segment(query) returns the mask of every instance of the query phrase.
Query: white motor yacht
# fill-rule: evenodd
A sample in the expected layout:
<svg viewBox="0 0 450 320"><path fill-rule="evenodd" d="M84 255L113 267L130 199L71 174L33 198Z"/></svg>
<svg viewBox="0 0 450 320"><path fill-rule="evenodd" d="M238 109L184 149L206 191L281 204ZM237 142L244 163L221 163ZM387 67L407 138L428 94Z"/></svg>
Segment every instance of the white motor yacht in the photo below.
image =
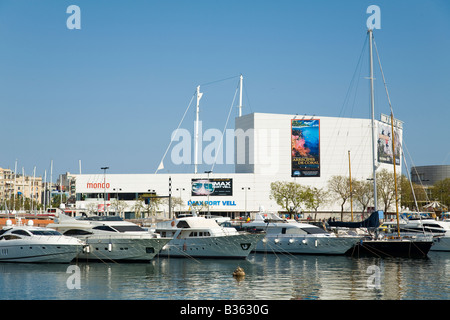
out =
<svg viewBox="0 0 450 320"><path fill-rule="evenodd" d="M79 259L94 260L133 261L149 261L155 257L160 251L163 246L171 240L170 238L162 238L157 234L146 230L131 222L125 221L119 217L115 216L95 216L78 218L76 219L61 213L55 223L46 226L59 231L63 234L83 240L87 246L78 256Z"/></svg>
<svg viewBox="0 0 450 320"><path fill-rule="evenodd" d="M213 219L208 219L194 215L180 216L173 220L161 222L156 224L155 232L159 233L163 237L170 237L174 238L161 250L161 255L173 257L217 258L228 258L245 259L255 247L257 243L264 237L263 233L255 233L241 232L232 227L225 227L221 226Z"/></svg>
<svg viewBox="0 0 450 320"><path fill-rule="evenodd" d="M438 220L428 217L412 217L408 219L401 219L399 222L400 230L401 234L406 235L413 235L422 234L426 236L433 236L433 244L430 249L430 251L450 251L450 220ZM397 229L397 222L384 222L385 225L392 228Z"/></svg>
<svg viewBox="0 0 450 320"><path fill-rule="evenodd" d="M266 232L266 237L256 244L255 252L272 253L306 254L329 255L343 255L361 240L361 236L343 235L338 235L330 233L319 227L311 224L285 220L272 213L257 213L255 220L243 224L243 228L249 230L262 230Z"/></svg>
<svg viewBox="0 0 450 320"><path fill-rule="evenodd" d="M22 225L21 221L14 225L11 220L7 220L7 225L0 230L0 262L18 262L22 263L26 262L39 263L70 263L83 249L84 243L78 239L72 237L64 236L60 233L52 229L41 227L34 227L31 219L27 225Z"/></svg>

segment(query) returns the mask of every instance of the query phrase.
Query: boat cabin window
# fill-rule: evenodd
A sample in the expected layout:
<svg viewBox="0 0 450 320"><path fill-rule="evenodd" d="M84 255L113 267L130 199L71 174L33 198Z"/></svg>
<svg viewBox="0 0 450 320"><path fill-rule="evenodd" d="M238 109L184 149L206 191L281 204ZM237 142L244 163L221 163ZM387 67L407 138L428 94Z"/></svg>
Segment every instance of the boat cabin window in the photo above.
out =
<svg viewBox="0 0 450 320"><path fill-rule="evenodd" d="M210 235L210 233L206 231L204 232L198 232L194 231L189 234L189 237L209 237Z"/></svg>
<svg viewBox="0 0 450 320"><path fill-rule="evenodd" d="M137 225L121 225L119 226L113 226L113 228L120 232L145 232L145 230Z"/></svg>
<svg viewBox="0 0 450 320"><path fill-rule="evenodd" d="M311 234L319 234L328 233L328 232L320 228L309 228L305 227L307 228L302 228L306 233Z"/></svg>
<svg viewBox="0 0 450 320"><path fill-rule="evenodd" d="M97 226L92 229L105 231L112 232L117 232L117 231L110 227L105 225L101 226Z"/></svg>
<svg viewBox="0 0 450 320"><path fill-rule="evenodd" d="M177 227L178 228L190 228L189 224L186 221L182 220L178 222Z"/></svg>
<svg viewBox="0 0 450 320"><path fill-rule="evenodd" d="M86 235L92 234L91 232L79 229L71 229L65 232L64 231L64 235L69 236Z"/></svg>
<svg viewBox="0 0 450 320"><path fill-rule="evenodd" d="M173 237L175 233L176 232L165 231L161 231L163 232L160 232L161 237ZM158 232L157 230L156 232Z"/></svg>
<svg viewBox="0 0 450 320"><path fill-rule="evenodd" d="M31 236L30 235L27 231L23 230L15 230L10 233L14 234L27 236Z"/></svg>
<svg viewBox="0 0 450 320"><path fill-rule="evenodd" d="M0 241L3 240L11 240L22 239L22 238L16 235L14 235L8 234L10 235L5 235L0 237Z"/></svg>
<svg viewBox="0 0 450 320"><path fill-rule="evenodd" d="M45 235L50 236L52 235L59 236L62 234L57 231L53 230L33 230L30 232L34 235Z"/></svg>
<svg viewBox="0 0 450 320"><path fill-rule="evenodd" d="M423 225L423 229L428 232L440 233L444 233L446 232L443 228L443 227L437 224L433 224L425 223Z"/></svg>

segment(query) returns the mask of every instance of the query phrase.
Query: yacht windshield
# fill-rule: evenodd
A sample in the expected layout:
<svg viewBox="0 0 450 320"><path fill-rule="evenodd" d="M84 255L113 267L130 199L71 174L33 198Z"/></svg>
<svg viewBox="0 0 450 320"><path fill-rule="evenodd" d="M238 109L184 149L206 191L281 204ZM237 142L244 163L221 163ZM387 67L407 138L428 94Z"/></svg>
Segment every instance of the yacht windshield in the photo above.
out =
<svg viewBox="0 0 450 320"><path fill-rule="evenodd" d="M110 227L105 225L101 225L103 226L97 226L92 229L105 231L112 232L117 232L117 231Z"/></svg>

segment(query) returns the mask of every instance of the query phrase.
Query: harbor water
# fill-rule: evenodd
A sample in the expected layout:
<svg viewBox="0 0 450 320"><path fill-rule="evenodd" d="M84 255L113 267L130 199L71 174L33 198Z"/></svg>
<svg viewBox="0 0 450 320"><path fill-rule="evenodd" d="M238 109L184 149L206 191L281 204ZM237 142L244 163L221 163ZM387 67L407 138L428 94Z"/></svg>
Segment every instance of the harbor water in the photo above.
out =
<svg viewBox="0 0 450 320"><path fill-rule="evenodd" d="M450 252L430 252L427 259L383 258L355 258L344 256L309 256L253 253L245 260L174 258L155 257L150 263L117 263L110 261L88 263L54 264L0 264L0 300L7 300L241 300L439 300L450 299ZM233 271L239 266L245 270L245 276L240 278L233 277Z"/></svg>

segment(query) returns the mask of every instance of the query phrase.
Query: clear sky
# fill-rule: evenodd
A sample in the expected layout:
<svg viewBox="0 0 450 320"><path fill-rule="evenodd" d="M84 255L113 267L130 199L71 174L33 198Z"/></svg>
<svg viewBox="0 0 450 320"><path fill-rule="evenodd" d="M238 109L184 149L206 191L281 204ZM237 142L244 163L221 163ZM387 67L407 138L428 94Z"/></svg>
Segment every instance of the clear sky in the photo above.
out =
<svg viewBox="0 0 450 320"><path fill-rule="evenodd" d="M29 175L35 166L38 177L49 171L52 159L54 174L69 172L78 173L80 159L83 173L101 173L100 166L110 166L109 173L154 173L197 86L202 85L201 116L203 129L212 128L223 130L241 73L244 77L244 113L263 112L370 118L367 50L363 53L366 34L367 6L374 4L381 8L381 29L374 32L396 117L404 121L404 140L414 165L431 165L450 164L450 58L450 0L344 1L279 0L275 1L223 0L112 1L86 0L51 0L30 1L0 0L0 87L1 133L0 167L13 168L17 159L18 171L23 167ZM376 115L389 112L381 76L376 74ZM81 29L68 29L66 23L71 14L65 12L69 5L78 5L81 11ZM175 167L167 156L163 172L193 172L193 166ZM181 127L193 131L194 108L191 107ZM233 128L237 111L234 107L228 128ZM347 91L358 88L357 93L347 98ZM362 67L358 69L361 54Z"/></svg>

